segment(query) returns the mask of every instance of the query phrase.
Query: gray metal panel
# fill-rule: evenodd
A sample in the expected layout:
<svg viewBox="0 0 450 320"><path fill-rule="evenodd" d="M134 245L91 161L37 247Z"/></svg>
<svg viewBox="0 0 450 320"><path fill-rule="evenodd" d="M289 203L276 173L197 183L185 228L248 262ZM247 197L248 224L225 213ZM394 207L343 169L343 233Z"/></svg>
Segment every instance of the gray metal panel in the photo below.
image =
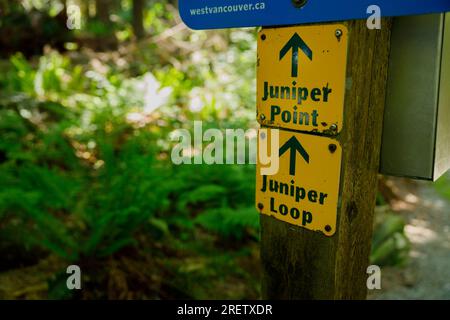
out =
<svg viewBox="0 0 450 320"><path fill-rule="evenodd" d="M437 123L437 112L439 85L443 26L444 14L435 14L433 15L426 15L395 18L393 25L386 106L385 110L380 172L386 174L432 180L433 178Z"/></svg>
<svg viewBox="0 0 450 320"><path fill-rule="evenodd" d="M437 135L436 152L436 157L434 177L435 180L445 173L450 167L450 13L446 13L445 18L444 36L441 66L441 73L439 98L438 121Z"/></svg>

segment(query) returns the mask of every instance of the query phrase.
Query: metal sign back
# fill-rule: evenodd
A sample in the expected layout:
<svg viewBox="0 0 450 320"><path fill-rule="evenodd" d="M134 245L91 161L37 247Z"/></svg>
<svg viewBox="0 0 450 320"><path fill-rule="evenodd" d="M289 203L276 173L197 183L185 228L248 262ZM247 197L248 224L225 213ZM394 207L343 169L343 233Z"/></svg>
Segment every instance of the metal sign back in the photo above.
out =
<svg viewBox="0 0 450 320"><path fill-rule="evenodd" d="M424 14L450 11L450 0L378 0L376 4L373 0L300 0L296 1L288 0L179 0L179 8L182 19L191 29L215 29L239 27L274 26L336 21L359 19L365 19L369 16L367 8L374 4L380 6L382 16L395 16Z"/></svg>
<svg viewBox="0 0 450 320"><path fill-rule="evenodd" d="M394 19L392 29L389 74L383 126L383 139L381 151L380 172L383 174L407 177L415 179L436 180L450 168L450 13L442 14L403 17Z"/></svg>

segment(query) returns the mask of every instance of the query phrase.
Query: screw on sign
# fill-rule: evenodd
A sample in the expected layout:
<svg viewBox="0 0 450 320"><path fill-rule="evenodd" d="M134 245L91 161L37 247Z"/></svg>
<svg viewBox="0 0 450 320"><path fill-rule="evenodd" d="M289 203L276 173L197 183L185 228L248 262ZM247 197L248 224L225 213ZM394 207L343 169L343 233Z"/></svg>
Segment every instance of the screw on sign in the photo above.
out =
<svg viewBox="0 0 450 320"><path fill-rule="evenodd" d="M292 4L293 2L294 7L299 8L303 7L307 2L309 0L292 0Z"/></svg>

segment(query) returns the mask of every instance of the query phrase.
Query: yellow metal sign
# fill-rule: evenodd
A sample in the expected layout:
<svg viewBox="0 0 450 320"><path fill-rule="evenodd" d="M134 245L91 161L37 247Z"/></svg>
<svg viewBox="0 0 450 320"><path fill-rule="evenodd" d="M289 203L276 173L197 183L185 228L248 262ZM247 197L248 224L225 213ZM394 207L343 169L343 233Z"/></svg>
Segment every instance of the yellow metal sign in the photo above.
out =
<svg viewBox="0 0 450 320"><path fill-rule="evenodd" d="M303 26L263 29L259 32L258 43L257 91L257 104L258 120L261 125L304 131L337 134L342 129L347 55L348 32L346 26L339 24L330 25Z"/></svg>
<svg viewBox="0 0 450 320"><path fill-rule="evenodd" d="M260 153L257 165L256 190L256 206L260 213L274 217L285 222L315 231L320 231L329 237L335 233L341 168L342 149L338 141L331 138L267 128L259 131L259 147ZM273 154L272 161L264 161L268 164L263 166L261 159L262 153Z"/></svg>

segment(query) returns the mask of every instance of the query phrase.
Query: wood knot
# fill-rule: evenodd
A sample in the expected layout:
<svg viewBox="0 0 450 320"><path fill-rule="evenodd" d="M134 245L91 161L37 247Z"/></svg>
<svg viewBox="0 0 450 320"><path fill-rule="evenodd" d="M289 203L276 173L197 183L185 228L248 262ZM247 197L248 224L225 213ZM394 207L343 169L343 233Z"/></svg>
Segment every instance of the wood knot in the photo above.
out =
<svg viewBox="0 0 450 320"><path fill-rule="evenodd" d="M351 223L358 214L358 209L356 203L357 202L351 201L347 207L347 208L346 212L349 220Z"/></svg>

